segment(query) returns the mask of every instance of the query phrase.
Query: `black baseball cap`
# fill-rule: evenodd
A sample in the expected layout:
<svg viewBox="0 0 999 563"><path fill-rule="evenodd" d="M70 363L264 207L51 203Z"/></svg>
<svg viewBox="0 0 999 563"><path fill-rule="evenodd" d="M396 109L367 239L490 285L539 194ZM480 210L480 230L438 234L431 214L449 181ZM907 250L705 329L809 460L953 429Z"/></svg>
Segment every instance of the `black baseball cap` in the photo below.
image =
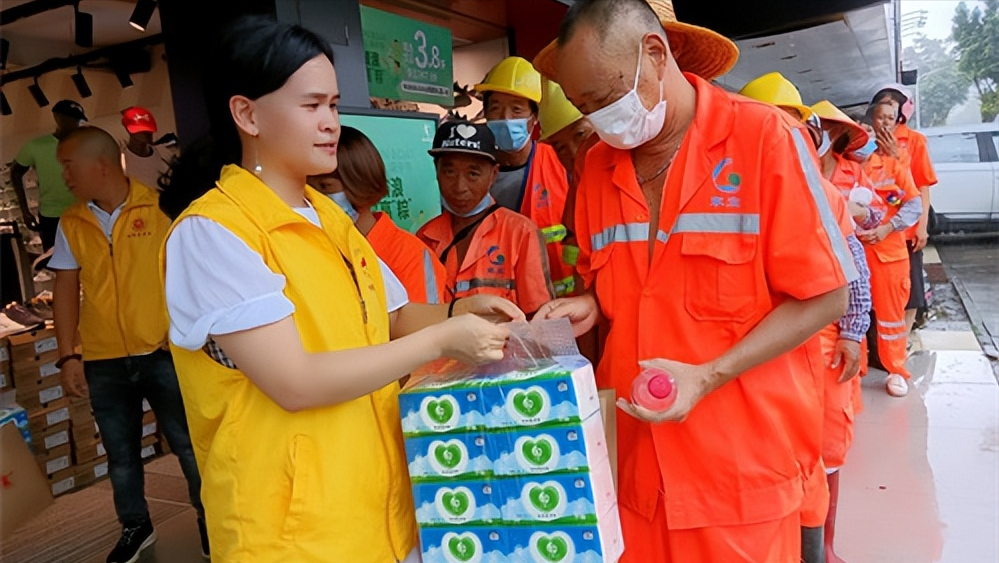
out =
<svg viewBox="0 0 999 563"><path fill-rule="evenodd" d="M52 112L82 121L88 121L83 108L78 102L71 100L65 99L56 103L52 108Z"/></svg>
<svg viewBox="0 0 999 563"><path fill-rule="evenodd" d="M461 120L445 121L439 127L434 137L432 149L427 152L434 157L450 153L459 153L476 155L485 157L495 163L497 150L494 135L485 124L477 124Z"/></svg>

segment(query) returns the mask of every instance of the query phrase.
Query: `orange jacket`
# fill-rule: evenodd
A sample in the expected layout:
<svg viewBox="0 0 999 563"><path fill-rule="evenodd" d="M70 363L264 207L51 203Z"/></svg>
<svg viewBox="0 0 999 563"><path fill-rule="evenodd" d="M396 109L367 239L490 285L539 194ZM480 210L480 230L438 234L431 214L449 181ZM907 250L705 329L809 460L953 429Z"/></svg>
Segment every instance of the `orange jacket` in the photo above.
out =
<svg viewBox="0 0 999 563"><path fill-rule="evenodd" d="M927 148L927 141L924 135L910 128L905 124L899 124L896 129L895 134L903 164L909 167L915 185L918 190L928 189L938 182ZM917 225L914 225L905 231L905 238L913 241L916 237Z"/></svg>
<svg viewBox="0 0 999 563"><path fill-rule="evenodd" d="M620 396L628 397L641 359L662 357L692 364L710 362L734 346L783 300L812 298L846 286L844 271L852 269L852 259L818 171L809 135L772 106L732 95L691 74L685 75L697 90L696 115L684 143L667 175L659 225L649 225L649 211L628 151L616 150L601 142L590 150L577 196L576 227L581 248L578 268L588 286L594 286L600 306L611 327L604 354L597 370L598 387L614 387ZM684 423L649 425L627 416L619 417L619 504L652 519L662 490L670 529L738 525L776 520L800 510L805 480L816 468L805 466L799 450L808 437L795 436L821 417L821 407L804 345L746 372L701 400ZM649 263L649 234L654 234L654 253Z"/></svg>
<svg viewBox="0 0 999 563"><path fill-rule="evenodd" d="M374 213L376 222L366 237L376 253L399 279L407 291L410 301L416 303L436 304L445 302L447 272L436 256L418 237L398 227L387 214L380 212Z"/></svg>
<svg viewBox="0 0 999 563"><path fill-rule="evenodd" d="M900 160L875 152L862 166L872 182L872 187L878 197L873 200L871 205L883 211L882 225L887 224L897 213L902 204L920 196L909 171ZM872 246L865 246L869 257L873 253L879 262L891 262L909 258L904 231L893 231L884 240Z"/></svg>
<svg viewBox="0 0 999 563"><path fill-rule="evenodd" d="M539 230L528 218L504 208L497 208L474 230L463 262L459 266L456 249L452 249L443 260L446 272L447 301L480 293L492 294L509 299L528 314L534 313L545 303L555 298L548 271L548 260ZM441 215L433 219L420 228L416 235L439 256L454 241L451 213L444 211Z"/></svg>
<svg viewBox="0 0 999 563"><path fill-rule="evenodd" d="M863 166L859 163L837 154L835 157L837 163L833 173L828 180L832 183L843 197L848 200L851 190L856 186L865 187L873 190L873 183L864 170Z"/></svg>
<svg viewBox="0 0 999 563"><path fill-rule="evenodd" d="M548 144L535 142L521 205L520 213L533 221L541 230L547 249L548 260L551 271L551 279L557 295L562 296L574 293L574 268L563 260L563 241L568 231L562 221L568 190L568 179L566 171L559 160L554 149Z"/></svg>

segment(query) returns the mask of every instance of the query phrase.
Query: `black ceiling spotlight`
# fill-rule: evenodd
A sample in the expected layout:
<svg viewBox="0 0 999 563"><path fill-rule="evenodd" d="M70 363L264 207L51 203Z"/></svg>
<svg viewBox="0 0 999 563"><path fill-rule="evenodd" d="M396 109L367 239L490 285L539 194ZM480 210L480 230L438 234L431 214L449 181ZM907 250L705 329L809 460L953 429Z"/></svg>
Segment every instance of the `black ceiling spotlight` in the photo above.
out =
<svg viewBox="0 0 999 563"><path fill-rule="evenodd" d="M91 96L92 92L82 72L82 67L78 67L77 73L72 75L72 80L77 90L82 98L86 98Z"/></svg>
<svg viewBox="0 0 999 563"><path fill-rule="evenodd" d="M79 8L79 2L74 3L74 12L75 44L81 47L93 47L93 15L89 13L81 12Z"/></svg>
<svg viewBox="0 0 999 563"><path fill-rule="evenodd" d="M5 95L0 90L0 115L7 116L12 115L12 110Z"/></svg>
<svg viewBox="0 0 999 563"><path fill-rule="evenodd" d="M6 38L0 38L0 69L6 70L7 66L7 62L9 53L10 43Z"/></svg>
<svg viewBox="0 0 999 563"><path fill-rule="evenodd" d="M122 88L128 88L134 85L133 81L128 70L118 65L114 65L113 70Z"/></svg>
<svg viewBox="0 0 999 563"><path fill-rule="evenodd" d="M145 31L148 25L157 4L156 0L138 0L138 1L129 20L130 25L140 31Z"/></svg>
<svg viewBox="0 0 999 563"><path fill-rule="evenodd" d="M49 105L49 101L38 83L38 79L37 75L34 79L34 83L28 86L28 89L36 103L41 109Z"/></svg>

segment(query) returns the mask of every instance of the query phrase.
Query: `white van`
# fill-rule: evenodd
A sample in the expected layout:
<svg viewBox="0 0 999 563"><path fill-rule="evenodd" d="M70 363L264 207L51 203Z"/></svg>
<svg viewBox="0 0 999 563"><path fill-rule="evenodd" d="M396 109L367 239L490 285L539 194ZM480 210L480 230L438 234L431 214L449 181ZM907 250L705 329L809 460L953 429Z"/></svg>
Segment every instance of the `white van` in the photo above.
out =
<svg viewBox="0 0 999 563"><path fill-rule="evenodd" d="M931 190L931 213L928 227L930 234L965 231L999 231L999 120L991 123L925 128L919 131L927 137L929 154L939 182Z"/></svg>

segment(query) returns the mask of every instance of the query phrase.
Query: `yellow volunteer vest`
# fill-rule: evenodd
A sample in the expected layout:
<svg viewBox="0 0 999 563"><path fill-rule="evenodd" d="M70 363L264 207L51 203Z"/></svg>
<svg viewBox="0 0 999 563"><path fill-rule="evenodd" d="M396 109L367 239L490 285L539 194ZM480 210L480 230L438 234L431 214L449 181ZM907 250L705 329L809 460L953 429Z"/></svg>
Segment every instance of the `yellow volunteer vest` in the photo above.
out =
<svg viewBox="0 0 999 563"><path fill-rule="evenodd" d="M85 202L77 202L62 214L61 225L74 257L80 268L79 273L83 296L80 311L80 336L85 361L118 358L149 353L161 346L167 340L168 326L163 289L160 282L157 257L170 225L170 219L159 210L157 193L134 180L130 180L130 191L123 208L112 229L112 238L109 242L96 218Z"/></svg>
<svg viewBox="0 0 999 563"><path fill-rule="evenodd" d="M395 384L346 403L294 413L286 412L256 387L240 370L223 367L201 350L194 352L171 345L202 480L202 494L214 563L323 562L384 563L403 559L416 544L415 516L405 460ZM295 307L293 317L306 350L313 353L382 344L389 340L389 322L378 258L348 217L329 199L308 187L306 195L321 219L321 230L290 208L247 170L231 165L223 169L218 186L193 203L178 219L200 215L222 224L261 256L268 267L286 278L285 294Z"/></svg>

